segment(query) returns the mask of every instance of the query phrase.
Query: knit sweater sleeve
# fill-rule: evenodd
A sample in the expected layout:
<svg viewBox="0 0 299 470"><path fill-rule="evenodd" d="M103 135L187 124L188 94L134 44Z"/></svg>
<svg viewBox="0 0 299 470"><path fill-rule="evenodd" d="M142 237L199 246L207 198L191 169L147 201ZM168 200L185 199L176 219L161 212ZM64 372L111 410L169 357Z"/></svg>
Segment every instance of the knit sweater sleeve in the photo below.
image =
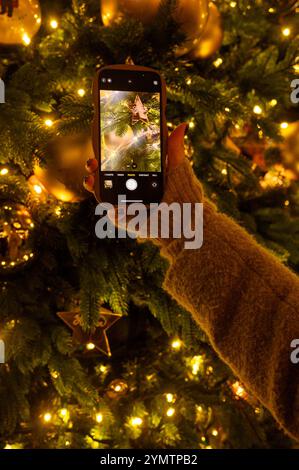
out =
<svg viewBox="0 0 299 470"><path fill-rule="evenodd" d="M299 337L299 279L270 253L259 245L248 233L228 217L217 212L215 208L203 198L202 189L189 164L186 160L170 174L166 196L166 202L203 202L204 225L203 232L203 245L198 249L184 249L184 240L160 240L161 252L169 261L170 265L164 283L165 289L183 306L190 311L196 321L208 336L212 345L222 359L271 413L283 428L294 438L299 440L299 365L293 364L290 359L291 349L290 344L292 340Z"/></svg>

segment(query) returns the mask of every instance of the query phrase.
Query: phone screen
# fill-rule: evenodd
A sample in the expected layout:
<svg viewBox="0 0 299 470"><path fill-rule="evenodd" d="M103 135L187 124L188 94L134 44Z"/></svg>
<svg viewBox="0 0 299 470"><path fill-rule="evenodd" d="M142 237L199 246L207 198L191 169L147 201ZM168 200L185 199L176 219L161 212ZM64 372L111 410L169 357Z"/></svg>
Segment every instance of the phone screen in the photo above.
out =
<svg viewBox="0 0 299 470"><path fill-rule="evenodd" d="M115 203L118 195L125 196L121 202L154 202L160 200L163 189L162 133L161 116L162 109L161 102L161 80L159 75L154 72L148 72L106 69L99 77L100 124L100 177L101 195L103 200Z"/></svg>

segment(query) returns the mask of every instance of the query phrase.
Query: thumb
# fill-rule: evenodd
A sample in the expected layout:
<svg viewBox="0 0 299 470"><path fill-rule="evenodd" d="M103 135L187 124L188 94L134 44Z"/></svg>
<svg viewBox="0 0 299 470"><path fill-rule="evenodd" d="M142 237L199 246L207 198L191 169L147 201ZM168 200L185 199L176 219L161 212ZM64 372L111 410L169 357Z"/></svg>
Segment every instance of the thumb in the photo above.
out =
<svg viewBox="0 0 299 470"><path fill-rule="evenodd" d="M184 137L188 129L188 123L182 123L174 130L168 139L168 170L172 170L178 166L182 163L185 157L184 142Z"/></svg>

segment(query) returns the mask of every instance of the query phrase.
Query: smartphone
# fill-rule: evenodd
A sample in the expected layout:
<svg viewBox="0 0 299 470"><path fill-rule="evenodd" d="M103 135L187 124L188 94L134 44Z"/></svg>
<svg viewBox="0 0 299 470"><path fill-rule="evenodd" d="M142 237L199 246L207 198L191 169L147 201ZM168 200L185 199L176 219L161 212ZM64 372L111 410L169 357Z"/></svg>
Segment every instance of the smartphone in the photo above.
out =
<svg viewBox="0 0 299 470"><path fill-rule="evenodd" d="M159 203L163 197L165 182L165 167L167 136L167 131L165 114L166 102L166 89L165 82L160 73L154 69L130 65L114 65L104 67L99 70L94 81L94 93L95 115L93 133L93 139L95 154L98 161L98 171L95 181L95 193L98 200L114 204L123 203L141 202L147 205L151 203Z"/></svg>

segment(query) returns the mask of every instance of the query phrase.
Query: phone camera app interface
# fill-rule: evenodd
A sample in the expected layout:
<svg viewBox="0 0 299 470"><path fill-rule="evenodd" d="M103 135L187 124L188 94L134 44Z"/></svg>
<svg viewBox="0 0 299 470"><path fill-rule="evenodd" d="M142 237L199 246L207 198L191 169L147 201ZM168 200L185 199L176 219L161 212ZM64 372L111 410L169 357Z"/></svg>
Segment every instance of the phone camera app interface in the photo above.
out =
<svg viewBox="0 0 299 470"><path fill-rule="evenodd" d="M101 147L102 151L101 162L101 172L161 172L160 117L160 94L156 92L148 92L105 90L100 90L101 142Z"/></svg>

